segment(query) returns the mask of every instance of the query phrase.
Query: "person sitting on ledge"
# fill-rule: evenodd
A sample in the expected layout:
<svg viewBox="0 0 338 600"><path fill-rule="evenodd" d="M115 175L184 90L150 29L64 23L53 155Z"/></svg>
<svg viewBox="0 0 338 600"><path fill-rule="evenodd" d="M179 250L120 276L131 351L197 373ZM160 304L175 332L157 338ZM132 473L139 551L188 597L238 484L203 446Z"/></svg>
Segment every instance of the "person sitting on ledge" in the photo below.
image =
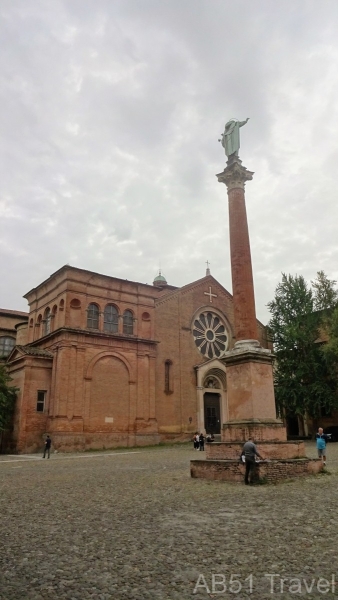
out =
<svg viewBox="0 0 338 600"><path fill-rule="evenodd" d="M213 434L207 434L206 441L207 439L207 443L215 442L214 441L215 439Z"/></svg>
<svg viewBox="0 0 338 600"><path fill-rule="evenodd" d="M263 457L259 453L253 440L253 438L249 437L248 441L244 444L241 455L240 460L244 455L245 461L245 480L244 478L245 485L253 484L253 479L255 471L256 457L258 457L263 460ZM250 483L249 480L249 475L250 477Z"/></svg>

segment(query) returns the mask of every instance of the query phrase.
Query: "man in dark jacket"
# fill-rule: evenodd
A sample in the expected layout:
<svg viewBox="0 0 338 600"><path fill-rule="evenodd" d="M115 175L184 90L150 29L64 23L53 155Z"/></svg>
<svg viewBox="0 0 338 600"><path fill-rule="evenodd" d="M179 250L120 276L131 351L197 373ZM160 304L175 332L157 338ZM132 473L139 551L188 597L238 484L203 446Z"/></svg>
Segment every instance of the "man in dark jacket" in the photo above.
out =
<svg viewBox="0 0 338 600"><path fill-rule="evenodd" d="M262 456L259 454L252 438L249 438L247 442L244 444L241 455L241 460L243 456L245 459L245 484L249 486L249 475L250 477L250 482L252 485L253 481L252 480L254 475L256 459L256 456L262 459Z"/></svg>
<svg viewBox="0 0 338 600"><path fill-rule="evenodd" d="M45 444L43 458L45 458L47 452L48 456L48 460L50 457L51 439L49 435L47 435L45 442Z"/></svg>
<svg viewBox="0 0 338 600"><path fill-rule="evenodd" d="M204 438L205 440L203 433L201 432L199 436L199 449L200 451L204 451Z"/></svg>

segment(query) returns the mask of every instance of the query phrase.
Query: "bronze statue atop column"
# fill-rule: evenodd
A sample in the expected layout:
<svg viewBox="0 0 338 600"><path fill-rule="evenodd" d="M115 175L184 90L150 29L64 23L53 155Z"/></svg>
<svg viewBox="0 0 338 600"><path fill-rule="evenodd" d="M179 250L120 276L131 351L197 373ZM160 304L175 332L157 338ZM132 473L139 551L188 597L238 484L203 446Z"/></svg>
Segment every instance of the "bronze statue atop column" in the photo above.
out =
<svg viewBox="0 0 338 600"><path fill-rule="evenodd" d="M248 122L249 118L244 121L239 121L238 119L232 118L226 123L224 131L225 132L221 134L221 138L217 141L220 141L225 151L225 153L228 159L234 155L238 157L238 153L240 146L240 134L239 129L243 126Z"/></svg>

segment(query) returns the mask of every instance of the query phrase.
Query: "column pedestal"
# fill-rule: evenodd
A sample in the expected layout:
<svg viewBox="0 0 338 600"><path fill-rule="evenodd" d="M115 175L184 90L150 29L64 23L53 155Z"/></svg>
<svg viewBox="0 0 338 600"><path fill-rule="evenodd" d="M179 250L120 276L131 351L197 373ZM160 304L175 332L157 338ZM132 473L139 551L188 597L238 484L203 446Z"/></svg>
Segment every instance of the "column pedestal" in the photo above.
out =
<svg viewBox="0 0 338 600"><path fill-rule="evenodd" d="M223 424L222 441L226 442L235 441L244 441L251 437L257 440L286 441L286 431L281 420L276 419L276 415L273 380L272 362L273 358L270 351L262 348L256 340L241 340L235 344L234 349L226 353L224 357L227 371L227 391L229 420Z"/></svg>

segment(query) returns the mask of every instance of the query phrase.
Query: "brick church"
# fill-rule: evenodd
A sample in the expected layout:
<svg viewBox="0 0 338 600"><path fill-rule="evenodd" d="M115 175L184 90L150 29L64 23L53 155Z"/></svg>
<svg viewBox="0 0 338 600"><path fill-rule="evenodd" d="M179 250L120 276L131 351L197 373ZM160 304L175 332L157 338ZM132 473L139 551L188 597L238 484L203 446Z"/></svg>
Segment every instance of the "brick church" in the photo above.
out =
<svg viewBox="0 0 338 600"><path fill-rule="evenodd" d="M31 452L41 448L43 436L47 433L51 435L54 447L63 451L155 444L162 440L188 440L196 430L218 434L227 418L227 402L226 367L221 356L235 344L234 330L233 298L207 270L205 277L180 288L169 285L160 273L151 285L124 280L76 268L66 265L25 295L29 305L28 319L19 318L16 327L16 345L10 352L7 362L13 383L19 390L14 422L13 443L18 452ZM266 329L257 321L260 344L267 348Z"/></svg>

